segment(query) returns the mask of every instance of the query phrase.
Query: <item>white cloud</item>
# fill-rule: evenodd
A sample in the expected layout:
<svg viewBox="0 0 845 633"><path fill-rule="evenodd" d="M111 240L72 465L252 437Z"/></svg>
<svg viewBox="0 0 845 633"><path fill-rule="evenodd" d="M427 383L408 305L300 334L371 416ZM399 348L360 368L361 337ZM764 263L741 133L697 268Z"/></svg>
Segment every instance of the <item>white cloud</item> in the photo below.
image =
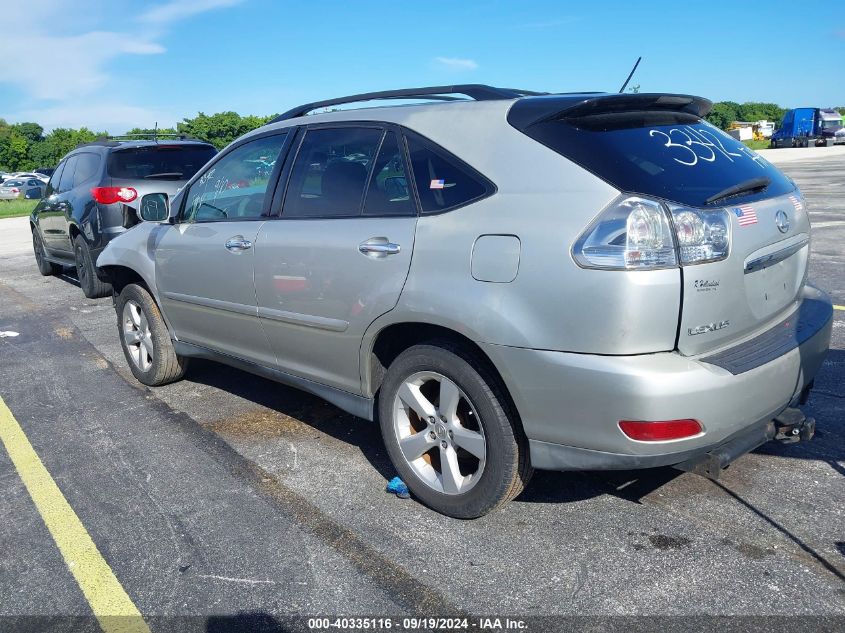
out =
<svg viewBox="0 0 845 633"><path fill-rule="evenodd" d="M49 99L62 100L76 98L90 94L104 85L109 77L102 69L109 60L125 54L140 54L145 55L162 53L165 49L155 42L147 41L135 35L113 32L94 31L74 36L60 36L29 32L21 34L7 32L0 40L0 57L7 68L15 71L1 73L0 80L18 85L27 95L36 99Z"/></svg>
<svg viewBox="0 0 845 633"><path fill-rule="evenodd" d="M470 59L443 57L438 57L434 60L443 67L451 70L460 71L470 71L478 69L478 63L474 60Z"/></svg>
<svg viewBox="0 0 845 633"><path fill-rule="evenodd" d="M96 16L104 15L104 0L68 3L63 0L30 0L37 13L50 16L50 24L27 25L27 29L5 30L0 38L0 57L7 71L0 75L0 90L4 83L16 86L23 94L17 105L6 102L4 116L10 120L35 120L48 129L60 126L78 127L84 125L93 129L120 132L134 125L152 125L157 119L162 127L172 124L177 118L168 113L114 102L113 94L137 94L139 88L130 76L113 77L107 70L113 61L127 55L155 55L165 53L166 49L159 41L172 23L211 10L236 5L244 0L171 0L152 8L133 19L128 17L118 22L126 32L98 29ZM105 17L99 23L110 24Z"/></svg>
<svg viewBox="0 0 845 633"><path fill-rule="evenodd" d="M244 0L175 0L156 6L141 15L139 19L144 22L166 25L170 22L193 16L210 10L229 7L239 4Z"/></svg>
<svg viewBox="0 0 845 633"><path fill-rule="evenodd" d="M49 130L59 127L79 128L84 126L96 132L107 131L112 135L121 134L134 127L153 127L157 121L159 128L173 127L181 117L161 109L128 105L122 102L109 100L98 101L92 103L72 102L54 106L21 110L8 116L9 122L32 121L37 122Z"/></svg>

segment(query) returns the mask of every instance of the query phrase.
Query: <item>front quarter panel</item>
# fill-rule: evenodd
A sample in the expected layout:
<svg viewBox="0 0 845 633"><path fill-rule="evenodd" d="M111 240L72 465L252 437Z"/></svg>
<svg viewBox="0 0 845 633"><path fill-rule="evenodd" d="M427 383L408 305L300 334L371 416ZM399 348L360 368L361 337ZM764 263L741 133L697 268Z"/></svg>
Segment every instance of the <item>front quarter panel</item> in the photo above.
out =
<svg viewBox="0 0 845 633"><path fill-rule="evenodd" d="M156 282L155 267L155 249L167 231L173 228L170 224L143 222L110 241L98 258L96 264L98 268L105 268L111 266L120 266L128 268L140 275L153 295L159 306L161 305Z"/></svg>

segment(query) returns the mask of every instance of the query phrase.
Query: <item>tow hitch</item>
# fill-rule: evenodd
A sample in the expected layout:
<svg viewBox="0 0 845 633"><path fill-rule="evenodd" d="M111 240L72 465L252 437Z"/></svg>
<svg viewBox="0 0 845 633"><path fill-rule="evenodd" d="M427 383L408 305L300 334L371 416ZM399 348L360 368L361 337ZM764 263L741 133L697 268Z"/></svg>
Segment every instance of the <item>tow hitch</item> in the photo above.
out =
<svg viewBox="0 0 845 633"><path fill-rule="evenodd" d="M792 443L800 441L808 441L813 438L815 431L815 420L811 417L806 417L798 408L788 408L772 421L775 428L775 434L773 439L785 443Z"/></svg>
<svg viewBox="0 0 845 633"><path fill-rule="evenodd" d="M675 466L675 468L688 472L692 472L716 480L720 474L731 462L771 440L789 443L808 441L815 435L815 420L811 417L806 417L799 408L787 408L776 417L765 425L751 430L704 454L692 458Z"/></svg>

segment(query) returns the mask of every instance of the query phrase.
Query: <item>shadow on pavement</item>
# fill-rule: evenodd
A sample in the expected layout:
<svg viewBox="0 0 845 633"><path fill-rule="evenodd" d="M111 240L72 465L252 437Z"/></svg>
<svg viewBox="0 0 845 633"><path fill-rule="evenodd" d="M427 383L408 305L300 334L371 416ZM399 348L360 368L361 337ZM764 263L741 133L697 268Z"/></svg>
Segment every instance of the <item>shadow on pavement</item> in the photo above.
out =
<svg viewBox="0 0 845 633"><path fill-rule="evenodd" d="M340 410L315 396L215 362L195 359L187 377L191 381L211 386L295 419L324 434L359 448L363 455L385 480L391 479L396 473L385 452L377 424L361 420ZM537 471L529 486L517 499L522 502L533 503L563 503L582 500L606 494L636 503L684 473L669 467L630 471L576 472ZM838 420L824 418L821 423L817 439L810 443L784 444L770 442L756 449L758 453L796 459L808 459L826 462L839 473L845 475L845 467L839 464L845 457L845 446L838 442L825 441L826 425L842 423ZM828 360L836 364L845 364L845 350L831 350ZM819 447L813 449L814 443L823 443L825 456L819 455ZM830 396L843 397L835 394L826 394L815 398Z"/></svg>
<svg viewBox="0 0 845 633"><path fill-rule="evenodd" d="M352 416L315 396L246 372L207 360L193 359L186 378L190 381L211 386L300 421L324 434L359 448L364 456L387 481L396 475L384 449L379 428L376 424Z"/></svg>

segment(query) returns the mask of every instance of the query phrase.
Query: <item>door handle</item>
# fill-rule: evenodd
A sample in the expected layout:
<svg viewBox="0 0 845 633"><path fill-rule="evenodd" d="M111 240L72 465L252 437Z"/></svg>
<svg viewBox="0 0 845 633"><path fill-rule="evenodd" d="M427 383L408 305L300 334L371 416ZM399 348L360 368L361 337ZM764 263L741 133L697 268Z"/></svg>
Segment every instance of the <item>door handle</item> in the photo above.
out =
<svg viewBox="0 0 845 633"><path fill-rule="evenodd" d="M225 248L231 252L241 252L252 248L253 244L251 241L246 239L241 236L236 236L229 239L225 242Z"/></svg>
<svg viewBox="0 0 845 633"><path fill-rule="evenodd" d="M374 237L360 244L358 247L359 252L370 257L383 258L389 255L397 254L401 252L401 245L391 242L385 237Z"/></svg>

